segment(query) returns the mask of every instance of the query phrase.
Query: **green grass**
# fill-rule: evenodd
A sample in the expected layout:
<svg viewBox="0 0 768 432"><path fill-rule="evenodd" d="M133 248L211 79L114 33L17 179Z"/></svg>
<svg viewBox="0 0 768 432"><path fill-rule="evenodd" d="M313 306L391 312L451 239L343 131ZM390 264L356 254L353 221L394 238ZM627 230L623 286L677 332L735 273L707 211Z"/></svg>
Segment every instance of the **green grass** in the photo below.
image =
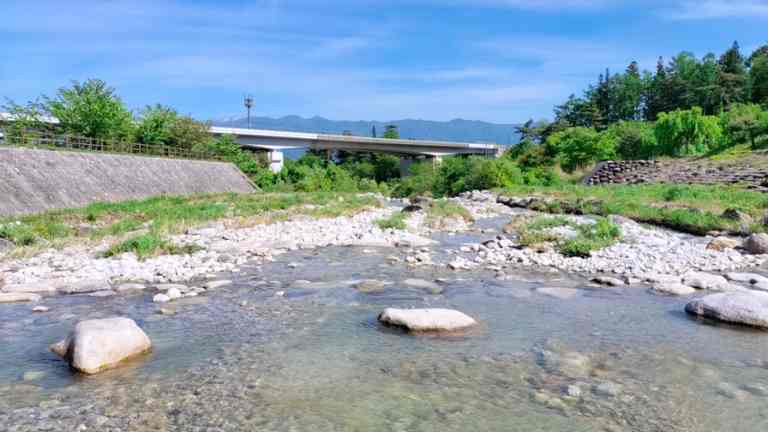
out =
<svg viewBox="0 0 768 432"><path fill-rule="evenodd" d="M520 245L526 247L546 243L553 243L557 251L565 256L576 257L589 257L592 252L611 246L621 239L621 231L619 226L605 218L598 218L595 224L577 224L564 217L541 216L520 227L518 231ZM551 229L564 226L574 228L578 233L576 237L571 239L565 239L550 231Z"/></svg>
<svg viewBox="0 0 768 432"><path fill-rule="evenodd" d="M427 216L427 222L429 223L446 218L461 218L468 222L472 222L474 220L470 212L463 206L453 201L447 200L436 200L429 205L426 210Z"/></svg>
<svg viewBox="0 0 768 432"><path fill-rule="evenodd" d="M140 200L132 200L115 203L95 203L82 208L61 210L26 216L0 219L0 237L11 241L18 246L46 246L81 240L98 240L108 236L124 236L141 229L154 236L180 233L189 228L217 220L230 219L249 221L266 219L271 220L289 217L296 214L305 214L316 217L335 217L356 212L364 208L380 206L375 196L325 192L312 193L256 194L215 194L186 197L174 196L163 196Z"/></svg>
<svg viewBox="0 0 768 432"><path fill-rule="evenodd" d="M648 223L702 236L710 231L727 231L738 232L742 230L738 223L720 216L727 208L738 209L752 216L755 221L761 221L768 206L768 195L735 187L696 185L658 185L613 185L599 186L563 185L556 187L537 187L523 186L510 188L505 191L512 195L537 195L555 199L551 202L539 205L536 210L559 214L564 213L606 215L614 214L624 216L643 223ZM760 223L747 228L752 232L757 232L765 229Z"/></svg>
<svg viewBox="0 0 768 432"><path fill-rule="evenodd" d="M146 234L134 237L114 245L107 250L104 255L108 257L116 256L125 253L134 252L140 261L153 256L164 255L170 255L191 254L200 250L200 246L190 245L181 246L173 244L157 235L151 234Z"/></svg>
<svg viewBox="0 0 768 432"><path fill-rule="evenodd" d="M376 220L375 223L383 230L389 229L400 230L405 230L407 226L406 225L406 219L408 218L408 214L404 212L396 212L389 217Z"/></svg>

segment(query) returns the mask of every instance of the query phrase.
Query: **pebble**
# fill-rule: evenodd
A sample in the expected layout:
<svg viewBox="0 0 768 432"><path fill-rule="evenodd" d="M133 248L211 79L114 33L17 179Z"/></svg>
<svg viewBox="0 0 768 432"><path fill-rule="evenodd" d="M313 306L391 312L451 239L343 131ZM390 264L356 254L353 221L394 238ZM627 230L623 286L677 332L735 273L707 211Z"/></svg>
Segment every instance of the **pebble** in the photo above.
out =
<svg viewBox="0 0 768 432"><path fill-rule="evenodd" d="M158 294L153 297L153 302L156 303L166 303L171 301L171 299L168 295L164 294Z"/></svg>
<svg viewBox="0 0 768 432"><path fill-rule="evenodd" d="M32 310L33 312L38 313L44 313L49 311L50 309L49 307L43 306L35 306Z"/></svg>

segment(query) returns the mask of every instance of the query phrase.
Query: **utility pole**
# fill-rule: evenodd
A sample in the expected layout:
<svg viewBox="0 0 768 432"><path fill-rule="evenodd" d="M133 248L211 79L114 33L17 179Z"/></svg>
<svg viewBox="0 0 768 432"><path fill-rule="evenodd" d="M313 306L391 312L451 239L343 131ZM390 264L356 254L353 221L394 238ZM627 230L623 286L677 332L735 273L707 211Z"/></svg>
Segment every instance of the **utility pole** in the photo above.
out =
<svg viewBox="0 0 768 432"><path fill-rule="evenodd" d="M247 126L250 130L251 126L251 109L253 106L253 99L252 95L248 94L244 96L244 104L247 110Z"/></svg>

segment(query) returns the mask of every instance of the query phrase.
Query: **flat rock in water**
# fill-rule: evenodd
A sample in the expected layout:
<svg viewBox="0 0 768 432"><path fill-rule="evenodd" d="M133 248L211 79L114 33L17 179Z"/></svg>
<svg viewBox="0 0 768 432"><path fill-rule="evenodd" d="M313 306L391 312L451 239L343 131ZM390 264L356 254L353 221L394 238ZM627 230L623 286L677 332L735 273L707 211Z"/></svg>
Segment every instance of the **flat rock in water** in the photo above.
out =
<svg viewBox="0 0 768 432"><path fill-rule="evenodd" d="M214 289L219 288L233 284L231 280L214 280L216 281L212 281L206 282L203 286L203 288L208 289Z"/></svg>
<svg viewBox="0 0 768 432"><path fill-rule="evenodd" d="M154 286L157 291L166 292L172 289L176 289L181 292L185 292L189 290L189 289L186 285L178 284L159 284Z"/></svg>
<svg viewBox="0 0 768 432"><path fill-rule="evenodd" d="M375 280L363 280L356 284L355 287L358 291L365 293L372 293L381 292L385 290L386 285L383 281Z"/></svg>
<svg viewBox="0 0 768 432"><path fill-rule="evenodd" d="M591 281L602 285L612 286L616 287L617 286L625 286L626 284L625 282L619 279L611 277L603 276L599 276L591 279Z"/></svg>
<svg viewBox="0 0 768 432"><path fill-rule="evenodd" d="M80 294L111 290L111 283L106 279L91 279L85 280L63 284L58 287L58 291L65 294Z"/></svg>
<svg viewBox="0 0 768 432"><path fill-rule="evenodd" d="M443 289L436 283L421 279L410 278L403 281L403 284L411 287L425 290L433 294L438 294L442 293Z"/></svg>
<svg viewBox="0 0 768 432"><path fill-rule="evenodd" d="M722 276L701 272L692 272L683 276L682 281L683 284L697 289L715 291L726 291L743 290L743 288L739 286L730 283Z"/></svg>
<svg viewBox="0 0 768 432"><path fill-rule="evenodd" d="M551 297L557 298L563 300L571 299L576 297L580 294L580 290L573 288L551 287L542 287L535 290L538 293Z"/></svg>
<svg viewBox="0 0 768 432"><path fill-rule="evenodd" d="M768 292L756 291L751 290L712 294L689 302L685 308L686 312L696 315L713 318L722 321L759 327L768 328Z"/></svg>
<svg viewBox="0 0 768 432"><path fill-rule="evenodd" d="M37 282L33 282L29 283L8 285L4 286L2 290L3 292L20 293L37 293L39 292L44 293L48 293L55 292L57 288L55 284L49 281L41 281Z"/></svg>
<svg viewBox="0 0 768 432"><path fill-rule="evenodd" d="M447 332L461 330L478 324L474 319L463 313L455 310L445 309L401 309L387 308L378 318L380 322L390 325L407 328L408 330L416 332Z"/></svg>
<svg viewBox="0 0 768 432"><path fill-rule="evenodd" d="M12 292L10 293L0 293L0 304L5 303L30 302L36 302L41 300L41 296L37 294L33 293L23 292Z"/></svg>
<svg viewBox="0 0 768 432"><path fill-rule="evenodd" d="M151 342L149 338L135 322L128 318L112 318L82 321L77 324L72 332L63 341L50 346L52 351L67 360L74 369L87 374L94 374L114 367L123 360L148 352L151 348Z"/></svg>
<svg viewBox="0 0 768 432"><path fill-rule="evenodd" d="M697 290L695 288L685 285L681 283L671 282L664 283L659 283L655 285L651 288L651 291L657 294L667 295L682 296L694 294Z"/></svg>
<svg viewBox="0 0 768 432"><path fill-rule="evenodd" d="M116 289L116 291L121 292L137 290L142 290L146 289L146 286L142 284L134 283L126 283L119 285Z"/></svg>

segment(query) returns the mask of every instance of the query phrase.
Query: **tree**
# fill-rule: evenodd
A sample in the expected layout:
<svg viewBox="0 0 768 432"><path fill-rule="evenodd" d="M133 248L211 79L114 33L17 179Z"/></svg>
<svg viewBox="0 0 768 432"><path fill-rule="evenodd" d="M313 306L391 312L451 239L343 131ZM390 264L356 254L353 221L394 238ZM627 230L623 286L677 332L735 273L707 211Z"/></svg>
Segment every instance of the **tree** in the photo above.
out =
<svg viewBox="0 0 768 432"><path fill-rule="evenodd" d="M169 145L172 140L172 128L178 118L177 112L171 108L159 104L152 106L146 106L139 116L135 129L135 138L136 142L148 145Z"/></svg>
<svg viewBox="0 0 768 432"><path fill-rule="evenodd" d="M719 143L722 136L722 128L717 117L703 115L703 110L697 106L689 110L678 110L668 113L661 113L655 125L655 134L658 142L660 154L671 156L695 155L702 154L716 147Z"/></svg>
<svg viewBox="0 0 768 432"><path fill-rule="evenodd" d="M720 92L721 107L726 108L735 103L746 101L748 92L748 78L745 65L745 60L741 53L738 42L734 42L732 47L723 54L718 62L720 67L718 82Z"/></svg>
<svg viewBox="0 0 768 432"><path fill-rule="evenodd" d="M1 108L10 115L10 119L4 122L0 118L0 127L3 131L7 140L11 142L15 140L20 140L24 135L48 132L53 130L55 126L46 121L42 105L37 101L33 101L29 102L25 105L20 105L10 100L6 100L6 104Z"/></svg>
<svg viewBox="0 0 768 432"><path fill-rule="evenodd" d="M653 127L650 123L639 121L622 121L611 126L608 130L602 133L610 136L615 142L617 154L624 159L648 159L656 156L657 148L657 143Z"/></svg>
<svg viewBox="0 0 768 432"><path fill-rule="evenodd" d="M173 121L170 127L170 138L169 145L182 148L189 149L193 148L197 145L203 144L210 140L210 124L200 122L188 116L180 116Z"/></svg>
<svg viewBox="0 0 768 432"><path fill-rule="evenodd" d="M600 134L593 128L575 127L554 134L547 139L546 147L551 148L550 152L556 153L564 170L570 172L588 165L593 162L610 159L616 156L615 139L608 134Z"/></svg>
<svg viewBox="0 0 768 432"><path fill-rule="evenodd" d="M751 99L753 103L761 104L768 110L768 53L761 53L758 55L753 55L751 62L750 76L751 88Z"/></svg>
<svg viewBox="0 0 768 432"><path fill-rule="evenodd" d="M721 116L721 125L725 132L726 145L731 146L741 144L748 144L753 148L759 148L764 141L768 140L768 112L763 111L759 105L749 104L736 104L731 107L730 111L724 112Z"/></svg>
<svg viewBox="0 0 768 432"><path fill-rule="evenodd" d="M122 139L132 137L132 115L112 88L103 81L95 79L90 79L82 83L73 80L70 88L63 87L59 89L56 96L52 98L44 97L44 105L48 113L59 120L61 128L67 132L94 138L105 139L113 138Z"/></svg>
<svg viewBox="0 0 768 432"><path fill-rule="evenodd" d="M390 139L398 139L400 138L398 129L397 125L387 125L385 131L383 135L383 138Z"/></svg>

